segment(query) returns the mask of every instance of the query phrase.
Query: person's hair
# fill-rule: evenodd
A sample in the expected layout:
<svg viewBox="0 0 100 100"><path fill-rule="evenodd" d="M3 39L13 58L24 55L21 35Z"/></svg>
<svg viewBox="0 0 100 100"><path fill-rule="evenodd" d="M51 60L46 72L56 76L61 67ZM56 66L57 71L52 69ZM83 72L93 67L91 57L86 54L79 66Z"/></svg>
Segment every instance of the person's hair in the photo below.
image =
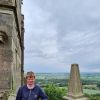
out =
<svg viewBox="0 0 100 100"><path fill-rule="evenodd" d="M34 77L35 79L35 75L34 72L30 71L28 73L27 71L26 79L29 77Z"/></svg>

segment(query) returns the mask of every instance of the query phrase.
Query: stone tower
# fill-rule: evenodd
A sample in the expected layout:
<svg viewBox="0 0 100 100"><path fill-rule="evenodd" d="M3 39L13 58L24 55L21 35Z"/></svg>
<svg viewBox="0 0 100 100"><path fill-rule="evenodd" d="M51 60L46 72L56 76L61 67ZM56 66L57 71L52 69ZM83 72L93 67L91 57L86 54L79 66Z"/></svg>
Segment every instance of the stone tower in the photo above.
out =
<svg viewBox="0 0 100 100"><path fill-rule="evenodd" d="M23 54L24 48L24 17L25 16L21 15L21 5L22 1L20 0L0 0L0 92L8 91L10 90L17 91L18 87L22 84L23 78L23 62L24 52Z"/></svg>
<svg viewBox="0 0 100 100"><path fill-rule="evenodd" d="M67 97L63 97L67 100L87 100L86 96L85 98L84 96L82 88L82 84L80 79L80 75L79 68L78 64L72 64L71 67L70 78L68 86L68 96Z"/></svg>

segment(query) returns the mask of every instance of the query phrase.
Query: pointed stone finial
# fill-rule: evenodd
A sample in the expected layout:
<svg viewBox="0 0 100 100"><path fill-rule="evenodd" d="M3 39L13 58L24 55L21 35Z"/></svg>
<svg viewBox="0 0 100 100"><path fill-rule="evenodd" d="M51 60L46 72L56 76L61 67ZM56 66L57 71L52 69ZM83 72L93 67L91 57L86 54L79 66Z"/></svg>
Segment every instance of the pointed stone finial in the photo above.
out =
<svg viewBox="0 0 100 100"><path fill-rule="evenodd" d="M64 97L65 100L89 100L85 97L84 97L83 91L82 88L82 84L80 78L80 73L78 64L72 64L71 67L70 75L70 79L68 85L68 93L67 97Z"/></svg>

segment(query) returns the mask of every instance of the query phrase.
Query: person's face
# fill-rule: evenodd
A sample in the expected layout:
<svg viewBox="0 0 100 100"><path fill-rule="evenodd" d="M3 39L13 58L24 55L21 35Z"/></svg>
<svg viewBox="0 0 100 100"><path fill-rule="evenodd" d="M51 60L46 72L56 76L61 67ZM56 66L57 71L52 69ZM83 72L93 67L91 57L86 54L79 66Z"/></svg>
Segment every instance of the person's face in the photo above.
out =
<svg viewBox="0 0 100 100"><path fill-rule="evenodd" d="M35 82L35 77L31 76L29 76L29 78L28 76L26 80L28 85L33 85Z"/></svg>

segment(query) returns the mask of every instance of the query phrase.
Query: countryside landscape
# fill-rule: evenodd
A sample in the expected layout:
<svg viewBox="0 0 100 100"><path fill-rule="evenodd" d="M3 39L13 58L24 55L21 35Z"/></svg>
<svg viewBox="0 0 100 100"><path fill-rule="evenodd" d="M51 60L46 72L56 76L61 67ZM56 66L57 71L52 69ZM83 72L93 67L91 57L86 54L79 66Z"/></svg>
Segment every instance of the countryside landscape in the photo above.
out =
<svg viewBox="0 0 100 100"><path fill-rule="evenodd" d="M36 80L37 84L38 84L45 89L46 92L49 96L54 97L54 93L56 93L57 91L58 95L62 94L60 95L63 96L67 95L67 91L68 85L69 75L70 77L69 73L36 73ZM80 75L83 87L83 92L89 99L90 100L100 100L100 73L81 73L81 75ZM56 95L56 98L53 100L59 100L62 99L58 96L59 97L58 99ZM49 92L52 91L52 93Z"/></svg>

